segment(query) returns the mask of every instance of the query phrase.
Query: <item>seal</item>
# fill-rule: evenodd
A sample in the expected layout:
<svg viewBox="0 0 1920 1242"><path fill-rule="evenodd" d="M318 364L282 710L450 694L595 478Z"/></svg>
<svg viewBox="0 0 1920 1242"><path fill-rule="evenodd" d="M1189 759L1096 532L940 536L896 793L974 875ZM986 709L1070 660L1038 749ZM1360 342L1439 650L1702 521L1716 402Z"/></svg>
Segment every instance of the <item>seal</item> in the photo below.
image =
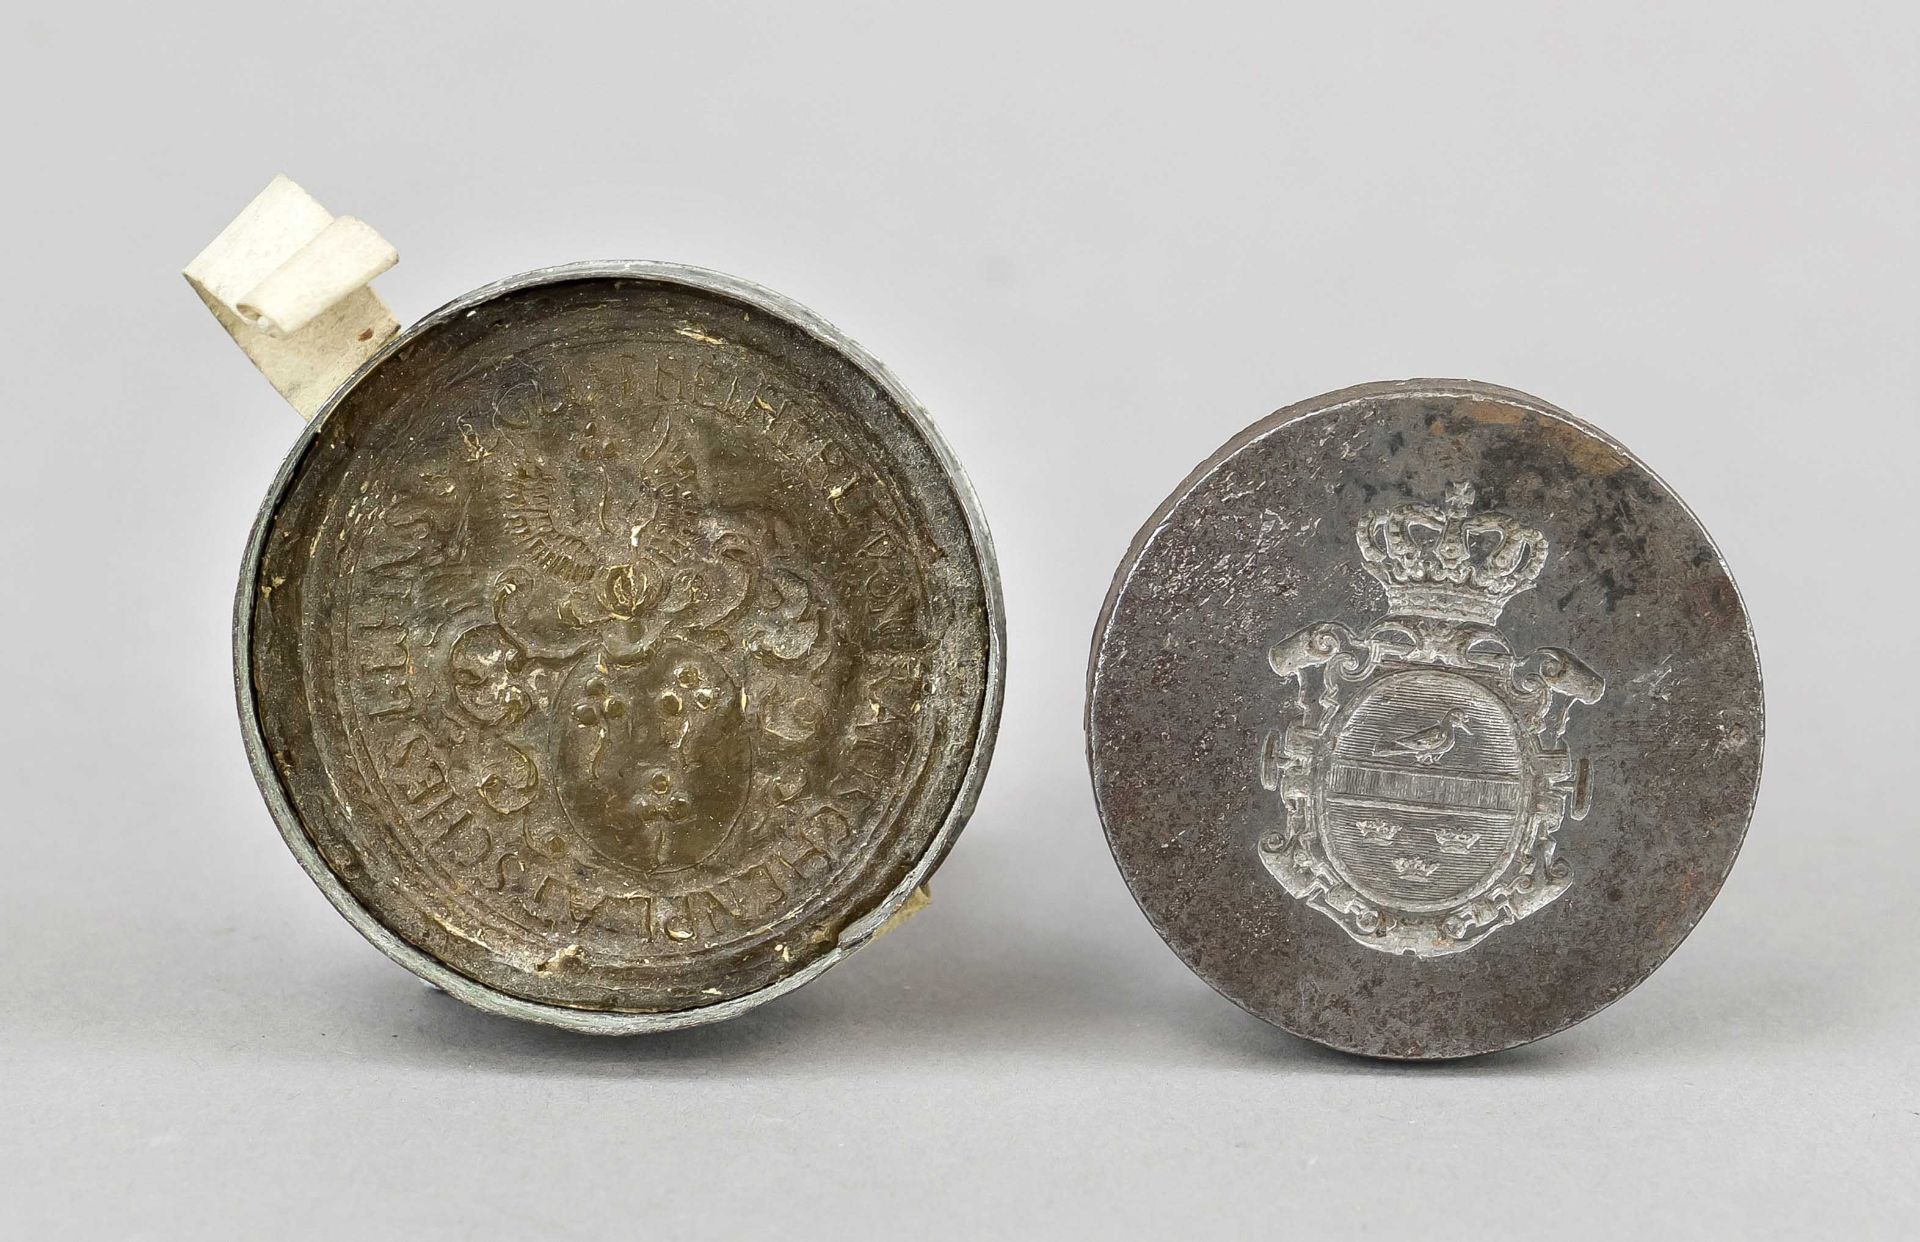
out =
<svg viewBox="0 0 1920 1242"><path fill-rule="evenodd" d="M1567 1028L1635 986L1675 949L1717 893L1742 841L1758 789L1764 718L1757 654L1742 601L1718 551L1687 507L1626 449L1551 405L1512 391L1462 380L1365 384L1291 407L1250 428L1199 467L1144 526L1119 569L1098 625L1089 675L1087 734L1096 801L1119 869L1156 931L1209 984L1259 1017L1334 1048L1381 1057L1427 1060L1499 1050Z"/></svg>
<svg viewBox="0 0 1920 1242"><path fill-rule="evenodd" d="M489 1010L593 1032L655 1031L731 1016L814 977L874 934L926 880L968 817L989 758L1000 703L1004 623L990 538L963 474L919 407L877 362L817 318L771 293L718 274L652 263L548 268L480 290L431 315L384 349L330 400L289 456L258 518L242 576L234 630L240 710L254 770L288 845L333 903L386 954L453 994Z"/></svg>

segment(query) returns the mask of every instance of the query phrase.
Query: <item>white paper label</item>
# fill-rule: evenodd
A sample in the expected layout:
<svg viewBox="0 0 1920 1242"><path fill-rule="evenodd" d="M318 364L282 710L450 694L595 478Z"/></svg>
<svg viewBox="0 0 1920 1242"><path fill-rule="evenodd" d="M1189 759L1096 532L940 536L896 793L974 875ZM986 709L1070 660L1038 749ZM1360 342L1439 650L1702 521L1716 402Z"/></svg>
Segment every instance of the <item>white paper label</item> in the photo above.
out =
<svg viewBox="0 0 1920 1242"><path fill-rule="evenodd" d="M371 227L352 217L335 217L286 176L278 176L183 270L186 279L244 351L295 409L309 419L349 376L398 332L398 323L368 284L398 261L397 251Z"/></svg>

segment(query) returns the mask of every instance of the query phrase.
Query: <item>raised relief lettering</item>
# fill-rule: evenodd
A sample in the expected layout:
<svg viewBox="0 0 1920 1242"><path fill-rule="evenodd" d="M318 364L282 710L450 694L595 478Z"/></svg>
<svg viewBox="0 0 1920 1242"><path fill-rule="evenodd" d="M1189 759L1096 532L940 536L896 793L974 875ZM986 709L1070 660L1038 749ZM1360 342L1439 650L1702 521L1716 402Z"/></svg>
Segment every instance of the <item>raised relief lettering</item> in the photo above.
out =
<svg viewBox="0 0 1920 1242"><path fill-rule="evenodd" d="M856 469L864 451L833 439L839 419L817 401L710 357L633 348L566 377L520 362L514 376L481 377L451 436L391 481L360 492L344 534L347 603L336 675L359 765L399 812L422 865L442 869L464 910L454 921L473 937L525 938L534 970L591 971L627 952L694 954L741 942L830 899L866 840L883 830L933 753L932 723L922 711L929 587L909 552L918 540L877 478Z"/></svg>

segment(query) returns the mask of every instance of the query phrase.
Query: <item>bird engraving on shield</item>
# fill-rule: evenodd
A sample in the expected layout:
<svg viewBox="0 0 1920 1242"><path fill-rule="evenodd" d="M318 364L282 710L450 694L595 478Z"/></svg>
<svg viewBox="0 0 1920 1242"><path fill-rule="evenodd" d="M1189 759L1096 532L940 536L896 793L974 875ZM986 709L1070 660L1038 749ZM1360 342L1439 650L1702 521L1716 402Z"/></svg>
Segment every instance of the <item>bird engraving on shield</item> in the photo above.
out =
<svg viewBox="0 0 1920 1242"><path fill-rule="evenodd" d="M1261 859L1286 892L1333 919L1358 943L1377 950L1428 957L1463 951L1557 899L1571 884L1571 868L1558 854L1556 835L1567 819L1582 820L1588 811L1587 763L1570 755L1564 740L1573 704L1595 704L1606 688L1602 677L1568 651L1550 647L1519 657L1495 627L1508 599L1533 587L1547 565L1546 535L1502 513L1476 510L1472 485L1449 486L1442 506L1413 502L1366 513L1355 532L1364 566L1385 590L1389 612L1361 633L1332 620L1306 626L1269 650L1271 668L1291 685L1281 726L1267 735L1260 762L1262 785L1281 796L1281 824L1260 837Z"/></svg>

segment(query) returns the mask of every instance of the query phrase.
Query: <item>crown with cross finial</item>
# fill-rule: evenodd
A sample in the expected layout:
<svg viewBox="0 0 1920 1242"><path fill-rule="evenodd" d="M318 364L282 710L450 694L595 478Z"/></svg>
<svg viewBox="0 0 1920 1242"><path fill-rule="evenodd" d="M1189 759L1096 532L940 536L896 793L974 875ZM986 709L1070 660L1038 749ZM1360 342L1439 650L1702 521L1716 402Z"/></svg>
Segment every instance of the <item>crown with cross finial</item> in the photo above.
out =
<svg viewBox="0 0 1920 1242"><path fill-rule="evenodd" d="M1475 490L1470 483L1449 484L1442 506L1413 502L1366 513L1355 532L1366 570L1384 586L1392 612L1493 624L1510 598L1532 587L1544 568L1549 542L1543 533L1498 512L1474 512Z"/></svg>

